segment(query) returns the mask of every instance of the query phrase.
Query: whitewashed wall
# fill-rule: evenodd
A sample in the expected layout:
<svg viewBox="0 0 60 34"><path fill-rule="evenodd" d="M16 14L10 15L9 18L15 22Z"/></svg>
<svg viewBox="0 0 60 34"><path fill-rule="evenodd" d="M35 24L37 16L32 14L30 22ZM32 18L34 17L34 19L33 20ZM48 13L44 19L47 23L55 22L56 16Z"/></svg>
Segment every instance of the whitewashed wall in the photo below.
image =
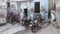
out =
<svg viewBox="0 0 60 34"><path fill-rule="evenodd" d="M5 2L1 2L0 6L5 6L1 8L0 9L0 15L4 15L2 16L0 16L0 25L2 23L6 23L7 11L7 7Z"/></svg>

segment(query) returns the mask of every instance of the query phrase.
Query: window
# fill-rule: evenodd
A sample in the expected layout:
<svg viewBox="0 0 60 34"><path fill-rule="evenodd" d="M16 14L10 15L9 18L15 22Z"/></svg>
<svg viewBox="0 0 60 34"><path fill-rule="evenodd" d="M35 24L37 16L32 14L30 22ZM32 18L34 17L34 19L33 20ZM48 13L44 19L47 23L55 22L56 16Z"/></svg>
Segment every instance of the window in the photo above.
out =
<svg viewBox="0 0 60 34"><path fill-rule="evenodd" d="M38 13L40 12L40 2L35 2L35 10L34 8L35 11L33 12Z"/></svg>

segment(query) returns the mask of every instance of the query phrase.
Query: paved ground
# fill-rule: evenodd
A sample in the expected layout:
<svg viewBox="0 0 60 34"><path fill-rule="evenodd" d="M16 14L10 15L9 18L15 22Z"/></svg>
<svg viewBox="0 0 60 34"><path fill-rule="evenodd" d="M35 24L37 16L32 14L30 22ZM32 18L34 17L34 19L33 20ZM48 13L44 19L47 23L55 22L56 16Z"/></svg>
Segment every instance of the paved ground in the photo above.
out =
<svg viewBox="0 0 60 34"><path fill-rule="evenodd" d="M12 25L12 24L7 24L7 25L0 27L1 30L0 30L0 34L60 34L60 29L58 29L57 28L53 26L52 22L49 26L43 29L39 30L38 32L34 33L31 32L30 29L24 29L24 27L21 26L20 24L15 24L15 25ZM24 30L23 29L24 29Z"/></svg>
<svg viewBox="0 0 60 34"><path fill-rule="evenodd" d="M18 23L13 25L14 24L10 24L8 23L4 26L0 26L0 34L13 34L18 31L24 30L25 28Z"/></svg>
<svg viewBox="0 0 60 34"><path fill-rule="evenodd" d="M51 23L49 26L45 28L40 30L36 33L33 33L29 30L25 30L14 33L17 34L60 34L60 29L55 28Z"/></svg>

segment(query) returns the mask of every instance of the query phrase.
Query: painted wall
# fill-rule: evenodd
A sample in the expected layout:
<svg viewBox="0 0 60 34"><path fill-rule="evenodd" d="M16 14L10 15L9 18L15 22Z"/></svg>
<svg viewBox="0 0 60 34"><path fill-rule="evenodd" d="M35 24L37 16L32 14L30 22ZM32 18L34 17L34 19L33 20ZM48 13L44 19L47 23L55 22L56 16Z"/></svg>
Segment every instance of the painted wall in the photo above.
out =
<svg viewBox="0 0 60 34"><path fill-rule="evenodd" d="M40 2L40 9L41 7L41 6L45 6L45 7L48 11L48 0L35 0L33 1L28 3L28 7L30 8L34 8L34 2Z"/></svg>
<svg viewBox="0 0 60 34"><path fill-rule="evenodd" d="M32 2L40 2L40 9L41 7L41 6L45 6L46 9L48 9L48 0L35 0Z"/></svg>
<svg viewBox="0 0 60 34"><path fill-rule="evenodd" d="M21 9L26 8L31 9L29 8L34 8L34 2L40 2L40 9L42 5L43 6L48 10L48 0L32 0L34 1L30 2L21 3L21 8L20 6Z"/></svg>

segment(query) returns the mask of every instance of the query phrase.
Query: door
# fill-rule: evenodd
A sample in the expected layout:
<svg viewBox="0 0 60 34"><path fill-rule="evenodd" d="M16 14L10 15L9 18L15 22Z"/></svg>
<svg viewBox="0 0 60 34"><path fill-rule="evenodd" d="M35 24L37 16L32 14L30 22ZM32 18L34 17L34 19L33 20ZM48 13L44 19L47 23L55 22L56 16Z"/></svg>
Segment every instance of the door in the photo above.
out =
<svg viewBox="0 0 60 34"><path fill-rule="evenodd" d="M35 13L39 13L40 11L40 2L35 2L34 6L35 5L34 11Z"/></svg>
<svg viewBox="0 0 60 34"><path fill-rule="evenodd" d="M27 9L28 8L24 9L24 17L27 17Z"/></svg>

